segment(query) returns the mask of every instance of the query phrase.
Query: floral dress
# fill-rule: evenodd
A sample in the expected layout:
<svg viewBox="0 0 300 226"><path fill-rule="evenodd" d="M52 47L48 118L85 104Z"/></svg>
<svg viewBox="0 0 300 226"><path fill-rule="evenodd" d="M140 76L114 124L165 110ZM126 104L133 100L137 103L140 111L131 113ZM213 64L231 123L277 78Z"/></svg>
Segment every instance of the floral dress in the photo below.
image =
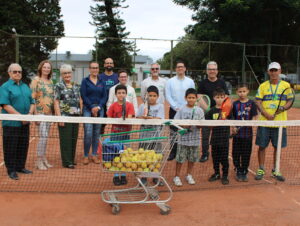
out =
<svg viewBox="0 0 300 226"><path fill-rule="evenodd" d="M72 87L68 88L64 82L63 81L57 84L56 83L54 94L56 100L59 100L59 106L61 111L61 115L64 116L79 116L80 114L80 86L72 81Z"/></svg>

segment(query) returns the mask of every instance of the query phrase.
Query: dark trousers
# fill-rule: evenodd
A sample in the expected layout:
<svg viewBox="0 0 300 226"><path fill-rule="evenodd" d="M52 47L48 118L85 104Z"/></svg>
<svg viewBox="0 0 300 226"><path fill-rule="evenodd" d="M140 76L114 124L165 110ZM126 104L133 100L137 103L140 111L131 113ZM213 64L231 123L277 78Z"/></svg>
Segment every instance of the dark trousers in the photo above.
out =
<svg viewBox="0 0 300 226"><path fill-rule="evenodd" d="M242 138L234 137L233 140L233 148L232 153L233 159L233 163L237 171L237 173L245 173L245 175L248 171L249 164L252 150L252 137L250 138Z"/></svg>
<svg viewBox="0 0 300 226"><path fill-rule="evenodd" d="M220 174L220 164L222 165L223 177L227 177L228 175L229 165L228 156L229 148L229 144L224 144L220 145L212 145L212 154L213 164L214 170L216 174Z"/></svg>
<svg viewBox="0 0 300 226"><path fill-rule="evenodd" d="M74 165L74 164L76 149L78 134L78 128L79 124L75 123L64 123L64 126L59 126L59 133L60 145L62 164L63 166Z"/></svg>
<svg viewBox="0 0 300 226"><path fill-rule="evenodd" d="M25 167L27 157L29 142L29 123L28 125L24 125L20 127L9 127L7 126L3 127L3 149L5 165L8 173L15 172L24 169Z"/></svg>
<svg viewBox="0 0 300 226"><path fill-rule="evenodd" d="M202 128L202 155L206 155L207 157L209 149L210 138L211 128L207 126L203 127Z"/></svg>
<svg viewBox="0 0 300 226"><path fill-rule="evenodd" d="M175 141L174 144L170 153L170 157L175 158L177 150L177 144ZM169 115L169 119L174 119L176 112L177 111L173 110L170 106ZM178 129L176 127L172 126L170 126L171 132L172 133L176 133Z"/></svg>

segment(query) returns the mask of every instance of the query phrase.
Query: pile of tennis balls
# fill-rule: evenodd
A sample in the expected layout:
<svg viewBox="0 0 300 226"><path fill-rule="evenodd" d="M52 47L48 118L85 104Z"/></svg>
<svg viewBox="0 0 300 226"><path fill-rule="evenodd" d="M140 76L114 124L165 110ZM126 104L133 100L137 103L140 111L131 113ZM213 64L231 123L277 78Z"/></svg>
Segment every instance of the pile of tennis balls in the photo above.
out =
<svg viewBox="0 0 300 226"><path fill-rule="evenodd" d="M105 168L109 170L110 171L121 171L134 172L132 171L139 172L158 172L161 167L161 163L160 163L163 158L163 156L161 153L157 153L153 150L144 150L143 148L139 148L139 149L135 151L131 148L126 148L120 155L115 157L112 161L113 162L106 162L103 164Z"/></svg>

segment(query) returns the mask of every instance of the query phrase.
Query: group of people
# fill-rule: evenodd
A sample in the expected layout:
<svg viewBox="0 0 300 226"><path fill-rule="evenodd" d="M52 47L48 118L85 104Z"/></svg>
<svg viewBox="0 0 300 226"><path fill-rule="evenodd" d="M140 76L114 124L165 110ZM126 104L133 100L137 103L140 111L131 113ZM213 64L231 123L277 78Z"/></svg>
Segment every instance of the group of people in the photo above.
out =
<svg viewBox="0 0 300 226"><path fill-rule="evenodd" d="M185 63L180 61L176 63L176 76L166 80L159 75L160 65L156 63L151 65L151 76L141 82L141 98L147 101L147 110L144 103L138 107L135 89L128 84L128 74L124 69L115 74L113 59L107 58L104 62L104 72L99 75L99 63L90 61L89 68L90 74L78 85L72 81L72 67L66 63L60 67L61 81L55 85L51 82L52 66L50 62L46 60L39 63L37 75L31 83L30 88L21 81L22 75L22 67L17 64L11 64L8 69L10 79L0 87L0 104L3 108L1 113L12 114L26 114L93 117L127 118L160 119L165 119L164 105L167 101L170 105L168 119L217 120L222 116L220 110L223 101L229 94L224 80L218 78L218 64L213 61L208 62L206 70L207 78L199 82L197 91L194 81L185 75L186 69ZM206 127L190 126L187 133L181 136L170 152L169 161L176 159L176 171L173 181L176 186L182 186L180 175L181 167L184 162L188 162L186 177L188 184L196 184L195 179L192 175L194 163L199 161L203 163L207 161L210 155L209 146L211 145L214 174L207 180L212 181L220 180L224 185L229 183L228 177L229 163L228 157L229 151L229 137L233 134L233 149L232 153L237 181L248 181L247 176L252 147L253 132L251 127L231 128L227 126ZM283 89L289 87L289 83L280 80L281 66L274 61L268 68L269 80L260 85L257 93L255 102L248 98L249 90L247 84L239 84L236 91L239 98L233 104L233 111L225 119L246 120L255 119L260 111L260 120L287 120L287 112L283 109L281 113L274 115L274 107L278 102L278 97ZM3 145L4 159L8 174L11 179L18 179L17 173L32 174L25 166L29 142L29 123L22 121L10 121L4 120L2 124L3 130ZM58 123L62 166L74 170L76 164L75 156L78 132L78 124L72 123ZM97 164L101 163L97 154L100 134L104 131L105 125L93 124L84 124L84 141L83 164L87 165L91 161ZM258 127L255 145L259 146L258 150L259 168L254 179L261 180L265 174L264 161L266 148L271 140L274 150L274 156L277 150L278 128L270 127ZM37 160L36 165L39 170L46 170L52 166L46 158L47 141L51 123L43 122L37 123L39 130L39 139L37 147ZM207 112L195 103L202 95L207 95L211 100L211 109ZM112 181L116 185L123 185L127 183L126 174L115 174ZM112 125L111 133L131 131L131 125ZM284 181L284 177L273 169L272 174L277 180ZM286 128L282 136L282 147L286 147ZM127 139L129 137L111 136L110 140ZM121 114L126 99L126 116ZM172 131L176 133L176 128L171 127ZM219 170L222 165L222 176ZM200 144L202 153L200 157Z"/></svg>

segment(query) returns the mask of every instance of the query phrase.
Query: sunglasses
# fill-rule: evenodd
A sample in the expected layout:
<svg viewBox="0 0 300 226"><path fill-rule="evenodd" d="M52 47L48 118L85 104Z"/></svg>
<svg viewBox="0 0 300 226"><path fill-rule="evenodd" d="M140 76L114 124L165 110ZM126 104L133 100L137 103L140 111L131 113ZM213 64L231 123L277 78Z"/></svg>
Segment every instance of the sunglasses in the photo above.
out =
<svg viewBox="0 0 300 226"><path fill-rule="evenodd" d="M16 73L22 74L22 71L15 71L17 70L11 72L14 74L18 74Z"/></svg>
<svg viewBox="0 0 300 226"><path fill-rule="evenodd" d="M71 72L63 72L62 74L64 75L73 73Z"/></svg>
<svg viewBox="0 0 300 226"><path fill-rule="evenodd" d="M151 70L159 70L159 68L151 68Z"/></svg>

